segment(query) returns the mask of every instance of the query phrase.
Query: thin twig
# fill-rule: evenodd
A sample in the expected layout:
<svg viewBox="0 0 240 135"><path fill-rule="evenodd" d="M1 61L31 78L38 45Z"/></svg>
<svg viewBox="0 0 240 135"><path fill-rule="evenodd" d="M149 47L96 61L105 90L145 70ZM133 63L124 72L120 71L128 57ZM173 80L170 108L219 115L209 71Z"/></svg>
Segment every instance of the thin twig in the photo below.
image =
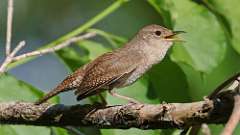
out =
<svg viewBox="0 0 240 135"><path fill-rule="evenodd" d="M11 49L11 44L12 30L13 14L13 8L14 10L13 5L13 0L8 0L8 4L7 15L7 25L6 40L6 56L10 55Z"/></svg>
<svg viewBox="0 0 240 135"><path fill-rule="evenodd" d="M75 37L73 37L55 46L51 48L41 49L43 50L38 50L27 53L14 57L12 62L20 60L28 57L42 55L48 53L54 52L59 50L70 45L75 42L93 37L97 34L92 32L90 33L86 33L86 34Z"/></svg>
<svg viewBox="0 0 240 135"><path fill-rule="evenodd" d="M236 84L234 80L236 80L240 75L240 73L238 73L234 75L225 81L221 84L210 94L209 95L207 98L211 99L216 98L216 97L218 94L220 92L226 87L229 85L230 85L228 89L235 89L230 87L232 87L236 86ZM190 135L194 135L198 133L200 130L201 126L199 125L192 127L190 133Z"/></svg>
<svg viewBox="0 0 240 135"><path fill-rule="evenodd" d="M207 124L203 123L205 124L202 124L201 129L202 134L205 135L211 135L211 131Z"/></svg>
<svg viewBox="0 0 240 135"><path fill-rule="evenodd" d="M19 43L10 54L10 58L11 56L13 58L19 50L20 50L25 46L26 42L24 41L23 41L19 42Z"/></svg>
<svg viewBox="0 0 240 135"><path fill-rule="evenodd" d="M19 44L15 47L17 48L13 48L15 49L7 56L2 64L1 66L0 64L0 74L5 72L8 64L10 64L12 61L17 52L22 49L25 45L25 41L23 41L19 42Z"/></svg>
<svg viewBox="0 0 240 135"><path fill-rule="evenodd" d="M90 32L91 33L86 33L86 34L75 37L73 37L55 46L51 48L47 48L42 50L39 50L23 54L15 57L16 53L25 45L25 41L20 42L17 46L6 58L0 67L0 74L5 72L8 65L9 64L12 62L16 61L29 57L33 56L42 55L48 53L54 52L59 50L70 45L75 42L86 39L93 37L97 34L96 33Z"/></svg>
<svg viewBox="0 0 240 135"><path fill-rule="evenodd" d="M238 86L234 89L236 89L235 91L237 92L235 96L234 97L234 107L231 115L222 133L220 134L223 135L232 135L234 131L234 130L238 124L240 120L240 92L239 94L240 90L240 85L238 80Z"/></svg>

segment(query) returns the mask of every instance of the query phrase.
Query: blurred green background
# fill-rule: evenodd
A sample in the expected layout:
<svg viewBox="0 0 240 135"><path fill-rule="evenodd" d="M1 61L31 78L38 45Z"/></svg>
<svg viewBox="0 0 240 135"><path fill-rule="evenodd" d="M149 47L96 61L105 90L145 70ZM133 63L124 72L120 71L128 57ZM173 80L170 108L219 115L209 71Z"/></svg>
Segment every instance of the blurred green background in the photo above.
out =
<svg viewBox="0 0 240 135"><path fill-rule="evenodd" d="M54 46L56 43L89 30L97 32L98 36L92 39L77 43L54 54L50 54L46 55L26 61L21 61L11 65L8 74L0 76L0 101L21 100L30 101L34 101L44 94L40 91L48 91L58 84L65 76L73 71L87 62L92 60L103 53L119 47L129 39L142 27L149 24L158 24L176 30L183 30L188 32L182 36L187 41L182 45L176 45L172 47L164 61L159 64L154 66L149 72L132 86L118 90L119 93L133 97L143 102L157 104L163 102L188 102L201 100L226 79L240 71L240 12L238 0L138 0L40 0L15 0L14 5L13 46L22 40L26 41L27 45L19 54L43 47ZM70 134L66 130L58 128L23 126L12 126L0 125L0 135L66 135ZM106 135L138 134L147 135L163 135L178 134L180 130L140 130L136 129L120 130L113 129L101 130L93 128L80 128L78 129L85 135L99 134ZM4 60L4 54L6 23L7 0L0 0L0 60ZM61 99L55 98L52 102L60 102L66 104L76 104L75 98L72 92L60 94ZM224 125L210 125L212 135L219 134ZM121 104L126 102L112 97L106 94L106 98L110 104ZM79 103L85 103L97 100L97 98L92 97ZM240 128L236 128L235 135L240 134Z"/></svg>

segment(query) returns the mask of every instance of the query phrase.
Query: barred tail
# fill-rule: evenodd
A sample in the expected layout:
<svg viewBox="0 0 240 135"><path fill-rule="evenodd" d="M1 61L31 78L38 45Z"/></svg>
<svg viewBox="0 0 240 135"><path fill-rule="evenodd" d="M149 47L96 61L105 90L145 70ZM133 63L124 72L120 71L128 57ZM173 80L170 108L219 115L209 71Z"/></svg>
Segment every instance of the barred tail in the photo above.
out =
<svg viewBox="0 0 240 135"><path fill-rule="evenodd" d="M60 93L63 92L71 90L72 89L67 89L63 87L61 87L61 85L57 87L45 95L33 104L38 105L39 105L47 101L47 100Z"/></svg>

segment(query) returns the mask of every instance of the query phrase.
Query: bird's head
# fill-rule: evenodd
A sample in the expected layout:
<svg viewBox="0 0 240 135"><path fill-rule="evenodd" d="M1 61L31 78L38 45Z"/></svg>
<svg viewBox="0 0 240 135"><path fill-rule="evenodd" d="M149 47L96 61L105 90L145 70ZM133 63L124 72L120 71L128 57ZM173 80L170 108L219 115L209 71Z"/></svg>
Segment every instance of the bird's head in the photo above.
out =
<svg viewBox="0 0 240 135"><path fill-rule="evenodd" d="M184 41L176 36L181 33L186 33L183 31L173 31L164 27L163 27L159 25L153 24L144 27L138 32L137 37L140 38L146 42L150 46L155 46L156 48L160 47L161 48L165 46L169 48L173 43L173 42L178 41Z"/></svg>

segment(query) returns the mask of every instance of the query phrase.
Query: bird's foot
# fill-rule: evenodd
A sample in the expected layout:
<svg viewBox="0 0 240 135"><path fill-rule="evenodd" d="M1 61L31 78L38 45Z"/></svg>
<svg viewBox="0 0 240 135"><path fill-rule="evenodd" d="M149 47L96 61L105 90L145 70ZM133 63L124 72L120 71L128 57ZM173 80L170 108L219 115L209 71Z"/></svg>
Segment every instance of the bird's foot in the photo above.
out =
<svg viewBox="0 0 240 135"><path fill-rule="evenodd" d="M211 100L207 97L209 96L205 96L204 95L203 100L207 102L207 101Z"/></svg>
<svg viewBox="0 0 240 135"><path fill-rule="evenodd" d="M137 104L142 104L142 103L132 98L122 95L121 95L117 93L112 90L109 90L109 92L112 96L126 100L130 103Z"/></svg>
<svg viewBox="0 0 240 135"><path fill-rule="evenodd" d="M139 101L131 98L131 100L128 100L128 104L141 104L143 103Z"/></svg>

